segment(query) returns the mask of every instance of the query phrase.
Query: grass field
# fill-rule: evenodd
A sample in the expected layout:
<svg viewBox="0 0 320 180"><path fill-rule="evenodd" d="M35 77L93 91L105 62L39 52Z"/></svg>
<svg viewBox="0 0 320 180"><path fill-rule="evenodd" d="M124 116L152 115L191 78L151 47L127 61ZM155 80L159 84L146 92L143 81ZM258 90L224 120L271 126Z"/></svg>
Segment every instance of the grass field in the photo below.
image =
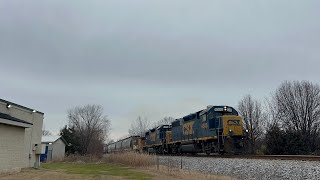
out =
<svg viewBox="0 0 320 180"><path fill-rule="evenodd" d="M97 179L101 179L103 177L112 176L123 177L127 179L142 180L146 180L151 179L151 175L142 172L136 171L134 169L127 167L118 165L102 163L101 164L93 163L48 163L50 164L45 164L42 166L44 169L55 170L63 170L65 173L70 174L80 174L85 176L86 175L92 176Z"/></svg>
<svg viewBox="0 0 320 180"><path fill-rule="evenodd" d="M42 164L42 168L38 170L32 169L26 169L19 173L8 175L1 177L0 175L0 180L23 180L27 179L36 180L53 180L76 179L80 179L84 180L88 179L92 180L109 179L123 179L142 180L146 180L153 179L153 176L145 172L140 171L130 168L124 166L111 164L101 163L48 163L46 164Z"/></svg>

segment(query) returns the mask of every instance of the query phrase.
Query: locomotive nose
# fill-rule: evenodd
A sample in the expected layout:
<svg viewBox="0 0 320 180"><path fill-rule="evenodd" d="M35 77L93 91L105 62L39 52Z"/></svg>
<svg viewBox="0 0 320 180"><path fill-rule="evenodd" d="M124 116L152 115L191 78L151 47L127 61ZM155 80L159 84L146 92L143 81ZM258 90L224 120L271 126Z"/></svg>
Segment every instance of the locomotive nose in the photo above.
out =
<svg viewBox="0 0 320 180"><path fill-rule="evenodd" d="M242 136L242 122L240 117L238 116L226 116L223 118L224 126L224 132L226 135L233 136Z"/></svg>

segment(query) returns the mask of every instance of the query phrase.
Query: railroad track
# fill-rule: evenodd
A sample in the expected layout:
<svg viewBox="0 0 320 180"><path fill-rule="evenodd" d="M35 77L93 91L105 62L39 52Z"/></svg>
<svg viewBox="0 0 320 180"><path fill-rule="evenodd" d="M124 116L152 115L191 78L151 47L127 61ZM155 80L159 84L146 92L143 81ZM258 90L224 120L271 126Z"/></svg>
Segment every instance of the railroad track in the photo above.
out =
<svg viewBox="0 0 320 180"><path fill-rule="evenodd" d="M310 161L320 161L320 156L303 155L252 155L250 156L246 155L248 156L243 156L243 158L252 159L267 159L284 160L293 160Z"/></svg>
<svg viewBox="0 0 320 180"><path fill-rule="evenodd" d="M229 158L248 159L260 159L277 160L291 160L310 161L320 161L320 156L304 155L220 155L216 154L212 155L199 154L193 155L186 154L181 156L194 157L202 157L221 158ZM171 155L174 156L180 156L178 155ZM168 155L163 155L166 156Z"/></svg>

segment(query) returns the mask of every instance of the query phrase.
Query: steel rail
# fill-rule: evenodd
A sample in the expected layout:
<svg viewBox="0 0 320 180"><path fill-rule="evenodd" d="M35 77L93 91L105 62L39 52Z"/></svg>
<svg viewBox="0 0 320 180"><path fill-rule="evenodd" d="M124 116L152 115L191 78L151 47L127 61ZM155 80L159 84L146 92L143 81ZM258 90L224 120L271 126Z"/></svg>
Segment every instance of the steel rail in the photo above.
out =
<svg viewBox="0 0 320 180"><path fill-rule="evenodd" d="M171 155L165 154L160 154L160 156L178 156L195 157L199 157L218 158L228 158L247 159L257 159L276 160L290 160L309 161L320 161L320 156L306 155L220 155L216 154L212 155L198 154L195 155L187 154L176 155L178 154Z"/></svg>

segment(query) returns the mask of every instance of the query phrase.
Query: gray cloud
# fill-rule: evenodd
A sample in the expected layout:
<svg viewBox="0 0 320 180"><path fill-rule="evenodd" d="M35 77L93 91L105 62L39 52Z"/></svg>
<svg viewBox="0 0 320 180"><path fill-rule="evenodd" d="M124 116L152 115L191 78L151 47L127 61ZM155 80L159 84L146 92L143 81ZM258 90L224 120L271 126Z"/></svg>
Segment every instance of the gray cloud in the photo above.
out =
<svg viewBox="0 0 320 180"><path fill-rule="evenodd" d="M98 103L104 106L111 119L114 117L114 131L126 122L118 134L125 133L130 120L139 113L150 112L153 119L160 119L161 113L176 115L192 110L199 101L201 105L216 103L236 105L238 100L246 93L251 93L260 98L266 96L284 80L306 79L319 83L320 31L318 1L277 1L259 2L243 1L239 2L215 1L160 1L156 2L146 1L27 1L8 1L0 1L0 60L1 64L0 79L2 84L0 92L4 97L15 102L37 107L46 113L47 128L58 129L59 124L63 124L66 109L80 104L91 103ZM187 99L193 99L194 105L190 102L187 108L182 102ZM171 106L171 108L157 111L161 106Z"/></svg>

